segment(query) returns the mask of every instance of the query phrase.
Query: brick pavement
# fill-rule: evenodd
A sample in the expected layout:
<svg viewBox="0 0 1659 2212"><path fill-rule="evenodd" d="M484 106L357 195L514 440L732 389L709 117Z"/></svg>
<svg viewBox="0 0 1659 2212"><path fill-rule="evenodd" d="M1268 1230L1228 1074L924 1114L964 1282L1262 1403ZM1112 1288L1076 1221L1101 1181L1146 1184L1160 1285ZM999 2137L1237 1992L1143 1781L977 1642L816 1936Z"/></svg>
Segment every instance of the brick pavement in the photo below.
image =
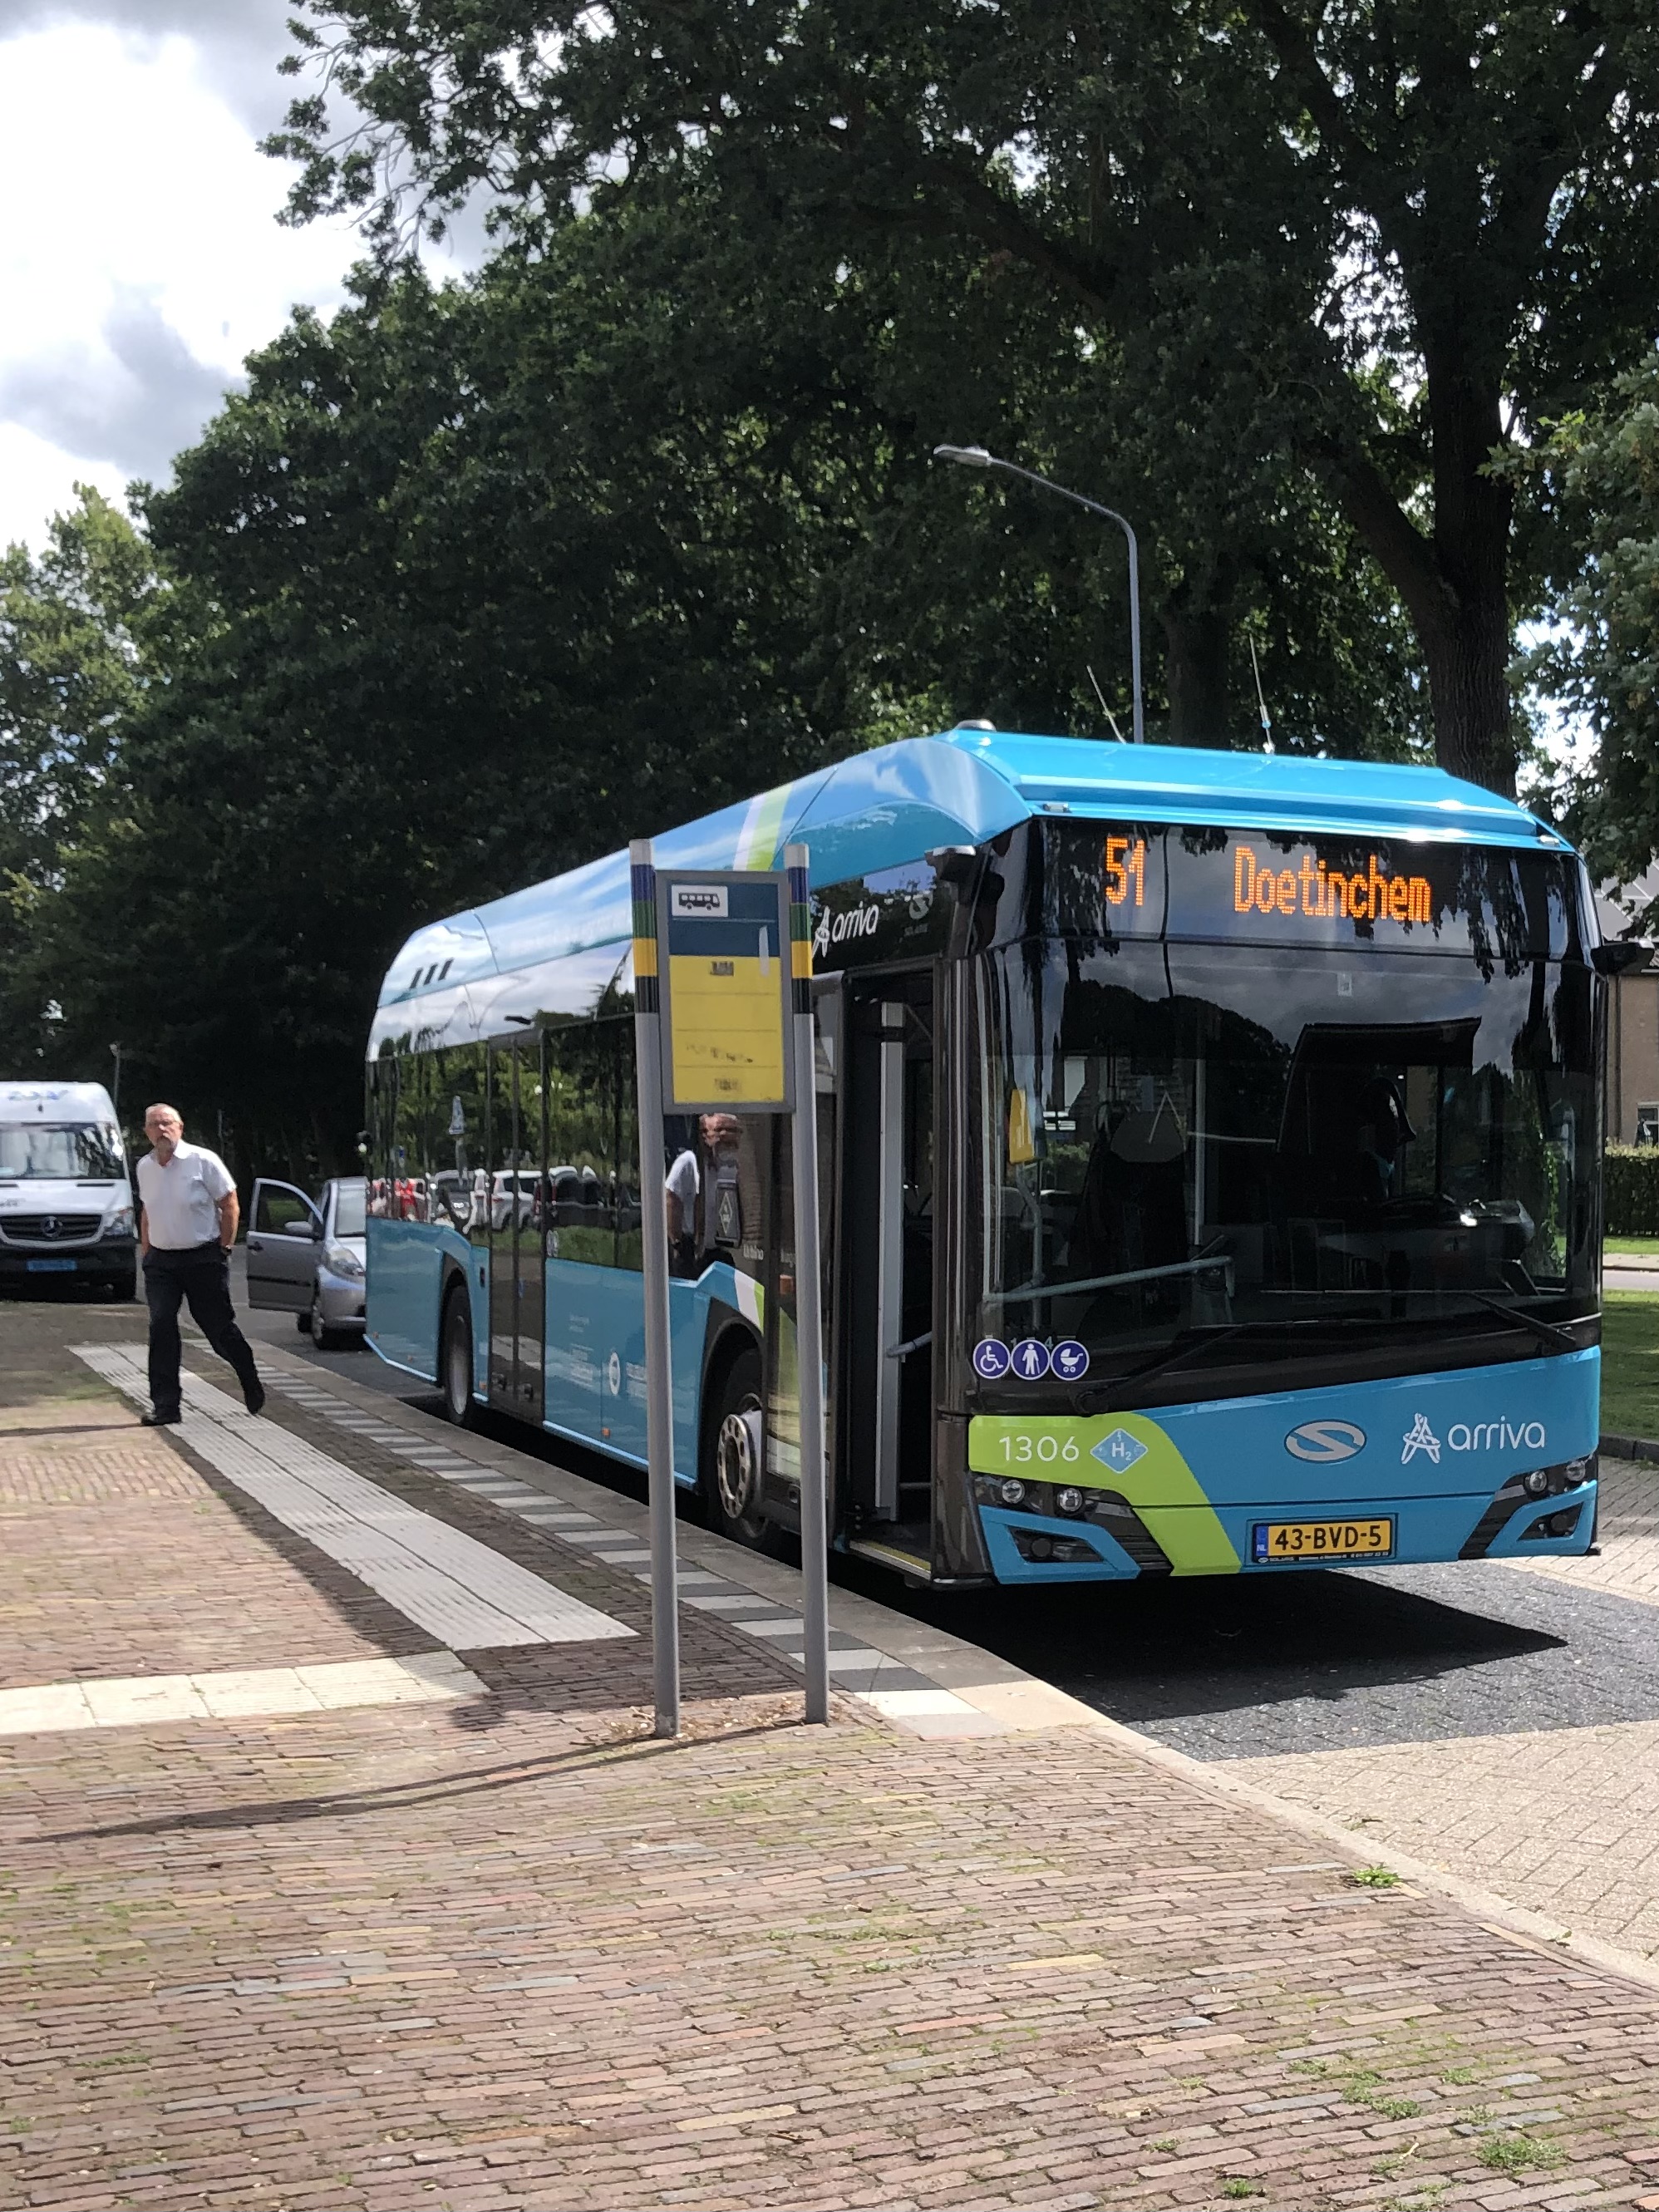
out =
<svg viewBox="0 0 1659 2212"><path fill-rule="evenodd" d="M1601 1460L1601 1557L1510 1562L1528 1573L1549 1576L1582 1589L1601 1589L1650 1604L1659 1604L1659 1463L1618 1459L1606 1455Z"/></svg>
<svg viewBox="0 0 1659 2212"><path fill-rule="evenodd" d="M0 2203L88 2211L116 2204L457 2212L621 2206L1138 2207L1585 2206L1659 2203L1659 1995L1402 1888L1369 1890L1297 1831L1078 1729L923 1743L851 1717L809 1734L752 1643L687 1615L688 1742L645 1741L634 1643L467 1655L487 1693L464 1703L36 1735L8 1743L0 1817L7 1949L0 1954ZM206 1513L165 1525L187 1590L246 1539L275 1554L245 1586L274 1661L316 1613L315 1557L270 1528ZM609 1611L644 1602L637 1584L528 1530L510 1532L532 1567L587 1574ZM56 1554L67 1572L95 1554L103 1492L72 1545ZM453 1496L448 1506L506 1541L504 1516ZM79 1664L90 1615L74 1613L58 1656ZM143 1527L117 1516L108 1541L142 1551ZM107 1575L105 1608L121 1613L121 1578ZM0 1436L0 1475L22 1443Z"/></svg>
<svg viewBox="0 0 1659 2212"><path fill-rule="evenodd" d="M1228 1760L1228 1771L1289 1802L1308 1806L1377 1844L1389 1846L1645 1957L1659 1958L1659 1722L1561 1726L1541 1700L1538 1728ZM1659 1604L1659 1467L1604 1459L1600 1558L1506 1564L1506 1571L1649 1606ZM1642 1668L1653 1667L1654 1635L1640 1638ZM1567 1644L1561 1656L1577 1669L1577 1657Z"/></svg>
<svg viewBox="0 0 1659 2212"><path fill-rule="evenodd" d="M1310 1807L1358 1831L1362 1838L1391 1845L1430 1864L1644 1956L1659 1959L1659 1722L1477 1737L1228 1763L1227 1770L1286 1800Z"/></svg>

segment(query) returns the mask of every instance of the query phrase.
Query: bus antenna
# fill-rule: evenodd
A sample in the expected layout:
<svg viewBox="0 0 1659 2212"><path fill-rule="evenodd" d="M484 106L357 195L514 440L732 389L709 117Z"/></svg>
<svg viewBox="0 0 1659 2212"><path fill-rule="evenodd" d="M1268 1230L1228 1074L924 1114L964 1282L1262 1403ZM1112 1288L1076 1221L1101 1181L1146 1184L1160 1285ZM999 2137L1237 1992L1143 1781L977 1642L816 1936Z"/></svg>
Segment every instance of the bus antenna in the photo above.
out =
<svg viewBox="0 0 1659 2212"><path fill-rule="evenodd" d="M1106 701L1091 665L1085 663L1085 669L1100 705L1109 724L1115 739L1121 744L1125 743L1121 729Z"/></svg>
<svg viewBox="0 0 1659 2212"><path fill-rule="evenodd" d="M1272 733L1272 726L1260 675L1258 657L1253 632L1247 634L1258 702L1259 714L1264 738L1264 751L1271 756L1275 750Z"/></svg>

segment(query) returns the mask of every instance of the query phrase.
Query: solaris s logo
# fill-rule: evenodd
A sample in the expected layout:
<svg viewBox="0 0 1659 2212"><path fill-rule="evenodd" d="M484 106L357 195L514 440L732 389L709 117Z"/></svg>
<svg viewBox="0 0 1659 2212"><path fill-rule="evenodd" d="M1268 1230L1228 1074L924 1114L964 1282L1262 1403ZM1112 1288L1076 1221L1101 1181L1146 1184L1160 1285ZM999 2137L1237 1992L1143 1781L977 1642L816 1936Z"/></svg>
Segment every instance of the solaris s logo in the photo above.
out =
<svg viewBox="0 0 1659 2212"><path fill-rule="evenodd" d="M1332 1463L1352 1458L1365 1447L1365 1432L1355 1423L1337 1419L1320 1419L1302 1424L1285 1437L1285 1450L1301 1461L1314 1463Z"/></svg>

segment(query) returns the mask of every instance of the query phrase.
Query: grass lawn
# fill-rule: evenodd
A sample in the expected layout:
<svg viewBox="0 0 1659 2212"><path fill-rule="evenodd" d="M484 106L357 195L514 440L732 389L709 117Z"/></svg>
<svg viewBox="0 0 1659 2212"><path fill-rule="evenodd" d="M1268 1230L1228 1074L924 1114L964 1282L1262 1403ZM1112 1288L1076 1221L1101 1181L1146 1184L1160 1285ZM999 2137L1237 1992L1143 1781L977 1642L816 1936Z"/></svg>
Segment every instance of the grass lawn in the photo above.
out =
<svg viewBox="0 0 1659 2212"><path fill-rule="evenodd" d="M1659 1237L1608 1237L1604 1238L1603 1253L1647 1257L1659 1256Z"/></svg>
<svg viewBox="0 0 1659 2212"><path fill-rule="evenodd" d="M1612 1433L1659 1440L1659 1293L1604 1291L1602 1328L1601 1428Z"/></svg>

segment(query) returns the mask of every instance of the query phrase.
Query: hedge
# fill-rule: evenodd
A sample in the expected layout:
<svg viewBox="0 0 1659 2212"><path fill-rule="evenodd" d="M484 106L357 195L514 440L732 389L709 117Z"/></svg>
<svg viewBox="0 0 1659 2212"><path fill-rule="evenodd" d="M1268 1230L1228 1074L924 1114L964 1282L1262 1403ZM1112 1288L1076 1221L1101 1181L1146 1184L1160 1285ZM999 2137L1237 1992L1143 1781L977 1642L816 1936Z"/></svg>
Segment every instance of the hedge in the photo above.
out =
<svg viewBox="0 0 1659 2212"><path fill-rule="evenodd" d="M1659 1146L1607 1146L1605 1155L1605 1229L1607 1235L1626 1237L1659 1236Z"/></svg>

